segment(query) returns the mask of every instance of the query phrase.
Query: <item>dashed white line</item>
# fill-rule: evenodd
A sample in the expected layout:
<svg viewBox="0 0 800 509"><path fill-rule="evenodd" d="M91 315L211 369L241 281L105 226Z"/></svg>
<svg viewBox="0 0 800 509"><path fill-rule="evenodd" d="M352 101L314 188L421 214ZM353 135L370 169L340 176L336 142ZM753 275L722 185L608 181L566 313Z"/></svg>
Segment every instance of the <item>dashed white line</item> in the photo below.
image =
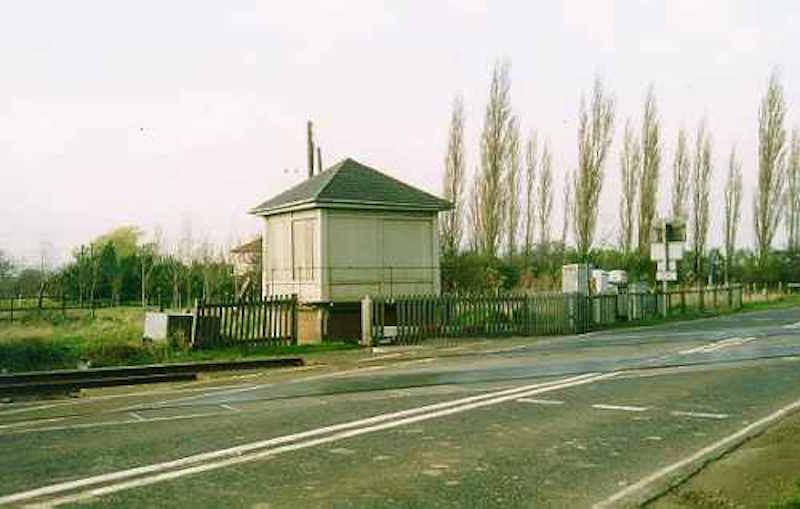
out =
<svg viewBox="0 0 800 509"><path fill-rule="evenodd" d="M537 399L529 398L520 398L515 401L519 402L530 403L534 404L547 405L560 405L564 404L564 401L556 400Z"/></svg>
<svg viewBox="0 0 800 509"><path fill-rule="evenodd" d="M599 404L593 404L592 408L604 410L612 410L634 412L643 412L648 410L648 407L630 406L619 405Z"/></svg>
<svg viewBox="0 0 800 509"><path fill-rule="evenodd" d="M137 413L135 412L129 412L128 414L136 420L141 421L145 421L146 419Z"/></svg>
<svg viewBox="0 0 800 509"><path fill-rule="evenodd" d="M716 419L721 420L729 417L729 414L717 413L694 412L686 411L674 411L670 413L673 416L681 416L703 418L712 419Z"/></svg>

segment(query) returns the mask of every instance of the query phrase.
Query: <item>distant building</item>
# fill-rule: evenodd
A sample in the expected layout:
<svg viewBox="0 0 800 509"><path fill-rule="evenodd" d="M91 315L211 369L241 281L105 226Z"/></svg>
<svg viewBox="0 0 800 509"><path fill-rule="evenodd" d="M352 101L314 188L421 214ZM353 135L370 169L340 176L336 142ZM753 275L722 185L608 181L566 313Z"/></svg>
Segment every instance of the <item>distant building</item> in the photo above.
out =
<svg viewBox="0 0 800 509"><path fill-rule="evenodd" d="M257 295L261 293L260 283L261 283L262 262L264 249L263 238L259 236L251 240L234 248L230 251L232 259L234 280L236 284L236 292L239 297L245 292L253 289Z"/></svg>
<svg viewBox="0 0 800 509"><path fill-rule="evenodd" d="M452 208L450 203L348 158L253 208L249 213L263 218L263 237L268 248L263 249L262 287L264 295L297 294L300 302L323 309L348 308L339 304L357 304L364 295L440 294L438 212Z"/></svg>

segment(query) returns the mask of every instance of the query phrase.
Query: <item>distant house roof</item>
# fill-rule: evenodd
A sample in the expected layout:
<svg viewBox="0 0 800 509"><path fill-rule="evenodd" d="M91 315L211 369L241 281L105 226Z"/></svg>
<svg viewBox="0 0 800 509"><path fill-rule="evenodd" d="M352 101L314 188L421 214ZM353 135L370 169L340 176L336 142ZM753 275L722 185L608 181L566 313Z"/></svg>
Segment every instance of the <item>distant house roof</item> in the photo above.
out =
<svg viewBox="0 0 800 509"><path fill-rule="evenodd" d="M447 201L408 185L381 172L348 158L251 209L249 213L257 215L270 215L297 209L320 207L340 207L366 209L418 210L438 211L451 209L452 205Z"/></svg>
<svg viewBox="0 0 800 509"><path fill-rule="evenodd" d="M236 254L247 254L256 253L260 254L262 251L262 237L260 236L250 241L235 247L231 249L231 253Z"/></svg>

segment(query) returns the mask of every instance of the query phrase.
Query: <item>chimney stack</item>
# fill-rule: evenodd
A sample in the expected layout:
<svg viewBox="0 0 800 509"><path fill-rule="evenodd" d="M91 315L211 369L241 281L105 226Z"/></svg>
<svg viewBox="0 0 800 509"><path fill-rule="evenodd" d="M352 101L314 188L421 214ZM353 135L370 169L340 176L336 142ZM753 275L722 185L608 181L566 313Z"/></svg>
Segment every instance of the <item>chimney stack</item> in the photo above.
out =
<svg viewBox="0 0 800 509"><path fill-rule="evenodd" d="M317 146L316 148L317 152L317 172L320 173L323 171L323 166L321 152L321 147Z"/></svg>
<svg viewBox="0 0 800 509"><path fill-rule="evenodd" d="M313 123L309 120L307 124L307 141L308 163L308 177L312 178L314 174L314 153L313 130Z"/></svg>

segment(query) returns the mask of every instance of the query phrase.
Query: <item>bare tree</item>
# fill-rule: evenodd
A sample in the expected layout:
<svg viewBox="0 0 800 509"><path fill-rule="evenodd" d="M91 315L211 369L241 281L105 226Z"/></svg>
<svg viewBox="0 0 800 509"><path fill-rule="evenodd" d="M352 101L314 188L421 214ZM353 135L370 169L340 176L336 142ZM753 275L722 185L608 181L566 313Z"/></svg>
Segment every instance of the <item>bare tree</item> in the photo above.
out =
<svg viewBox="0 0 800 509"><path fill-rule="evenodd" d="M587 257L593 243L598 211L598 202L604 179L604 165L612 139L615 109L615 100L605 93L603 82L596 77L594 85L591 103L587 109L585 98L581 99L579 118L578 139L578 167L574 177L573 219L578 252L583 259Z"/></svg>
<svg viewBox="0 0 800 509"><path fill-rule="evenodd" d="M759 167L757 187L754 199L754 222L756 246L759 264L763 268L767 261L774 236L781 217L783 206L782 196L786 173L785 156L786 133L784 126L786 111L783 88L775 71L770 78L767 91L762 100L759 111L759 129L758 133L759 155Z"/></svg>
<svg viewBox="0 0 800 509"><path fill-rule="evenodd" d="M641 172L639 182L639 215L638 234L639 252L643 255L648 252L650 241L650 235L656 212L661 153L660 140L660 127L654 90L651 84L648 90L645 101L642 125L641 142L642 157L641 162Z"/></svg>
<svg viewBox="0 0 800 509"><path fill-rule="evenodd" d="M740 209L742 193L742 166L741 161L737 158L735 145L731 150L728 168L728 173L724 191L724 216L725 255L726 259L725 270L725 283L729 284L729 270L732 265L736 242L737 228L740 216Z"/></svg>
<svg viewBox="0 0 800 509"><path fill-rule="evenodd" d="M441 225L441 241L443 253L449 255L455 254L461 245L463 234L463 200L465 167L464 126L464 110L463 101L460 95L454 99L450 122L447 150L445 158L444 191L444 197L453 204L453 209L443 214Z"/></svg>
<svg viewBox="0 0 800 509"><path fill-rule="evenodd" d="M675 154L673 162L673 169L671 205L672 218L687 219L687 200L689 195L690 175L690 167L691 163L687 145L687 137L685 129L679 129Z"/></svg>
<svg viewBox="0 0 800 509"><path fill-rule="evenodd" d="M500 243L506 210L503 184L508 148L508 134L511 121L509 63L503 62L495 65L490 87L489 101L486 107L480 145L480 168L476 185L478 205L475 224L477 243L480 251L490 256L496 256Z"/></svg>
<svg viewBox="0 0 800 509"><path fill-rule="evenodd" d="M524 219L525 223L524 246L525 261L529 261L531 256L534 236L535 218L536 214L535 189L536 169L538 165L538 143L536 131L531 134L526 144L525 167L525 202Z"/></svg>
<svg viewBox="0 0 800 509"><path fill-rule="evenodd" d="M699 278L702 268L702 257L705 252L710 221L709 208L710 182L713 169L711 159L711 140L706 131L704 120L698 128L695 143L695 151L692 172L692 234L694 254L694 263L695 277Z"/></svg>
<svg viewBox="0 0 800 509"><path fill-rule="evenodd" d="M796 252L800 247L800 132L796 127L792 133L787 171L787 187L785 195L785 202L786 214L785 223L787 235L787 247L789 251Z"/></svg>
<svg viewBox="0 0 800 509"><path fill-rule="evenodd" d="M545 142L542 151L537 193L537 212L539 239L539 246L546 249L550 243L552 209L553 205L552 174L552 158L549 143Z"/></svg>
<svg viewBox="0 0 800 509"><path fill-rule="evenodd" d="M639 177L641 166L641 153L639 144L629 119L625 127L622 151L620 158L621 175L620 222L621 227L620 238L620 244L624 254L629 255L634 247L635 221L635 209L637 201Z"/></svg>
<svg viewBox="0 0 800 509"><path fill-rule="evenodd" d="M517 240L520 218L520 180L521 176L520 137L518 123L516 117L512 117L509 126L507 146L506 179L506 186L505 193L507 208L505 215L506 223L506 235L507 254L510 260L516 254Z"/></svg>
<svg viewBox="0 0 800 509"><path fill-rule="evenodd" d="M573 188L571 184L573 179L571 172L567 172L564 177L563 192L563 220L561 232L561 238L560 238L562 249L566 248L569 232L569 227L571 222L571 213L573 209L571 192Z"/></svg>

